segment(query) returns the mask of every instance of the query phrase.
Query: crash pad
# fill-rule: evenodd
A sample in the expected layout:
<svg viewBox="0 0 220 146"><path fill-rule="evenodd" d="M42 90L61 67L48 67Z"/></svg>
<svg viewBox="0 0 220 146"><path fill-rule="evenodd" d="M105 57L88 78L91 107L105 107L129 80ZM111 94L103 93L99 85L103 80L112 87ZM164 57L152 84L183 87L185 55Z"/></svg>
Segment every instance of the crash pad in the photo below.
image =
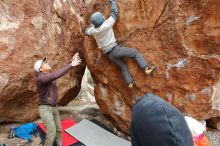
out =
<svg viewBox="0 0 220 146"><path fill-rule="evenodd" d="M66 129L71 127L75 125L76 123L74 120L70 119L66 119L61 121L62 131L62 145L65 146L69 146L73 144L75 144L79 141L64 131ZM45 133L46 133L46 129L43 123L39 123L38 125L41 130Z"/></svg>
<svg viewBox="0 0 220 146"><path fill-rule="evenodd" d="M85 119L71 127L66 129L65 131L87 146L131 146L131 143L119 137L104 129L90 121L89 121Z"/></svg>

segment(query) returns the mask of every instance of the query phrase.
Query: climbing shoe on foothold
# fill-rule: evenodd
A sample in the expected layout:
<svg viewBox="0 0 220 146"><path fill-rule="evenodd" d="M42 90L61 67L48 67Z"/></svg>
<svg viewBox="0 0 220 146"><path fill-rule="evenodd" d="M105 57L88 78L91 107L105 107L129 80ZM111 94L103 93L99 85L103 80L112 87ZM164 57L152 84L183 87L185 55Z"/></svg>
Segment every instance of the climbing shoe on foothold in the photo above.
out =
<svg viewBox="0 0 220 146"><path fill-rule="evenodd" d="M128 86L129 88L133 88L135 83L134 81L133 81L129 83Z"/></svg>
<svg viewBox="0 0 220 146"><path fill-rule="evenodd" d="M145 70L145 74L147 75L151 75L154 71L155 73L155 71L157 68L155 65L151 67L146 67Z"/></svg>

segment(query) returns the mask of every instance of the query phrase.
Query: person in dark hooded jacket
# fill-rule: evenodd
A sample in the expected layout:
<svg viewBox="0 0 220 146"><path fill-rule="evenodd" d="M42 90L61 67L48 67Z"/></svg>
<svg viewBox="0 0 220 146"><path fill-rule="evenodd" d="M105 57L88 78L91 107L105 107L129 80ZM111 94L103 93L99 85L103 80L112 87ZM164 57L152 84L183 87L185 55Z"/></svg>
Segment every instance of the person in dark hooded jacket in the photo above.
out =
<svg viewBox="0 0 220 146"><path fill-rule="evenodd" d="M153 94L149 93L140 98L136 103L133 109L131 124L130 129L131 138L132 146L193 146L192 136L188 126L182 114L174 107L170 104L159 97Z"/></svg>

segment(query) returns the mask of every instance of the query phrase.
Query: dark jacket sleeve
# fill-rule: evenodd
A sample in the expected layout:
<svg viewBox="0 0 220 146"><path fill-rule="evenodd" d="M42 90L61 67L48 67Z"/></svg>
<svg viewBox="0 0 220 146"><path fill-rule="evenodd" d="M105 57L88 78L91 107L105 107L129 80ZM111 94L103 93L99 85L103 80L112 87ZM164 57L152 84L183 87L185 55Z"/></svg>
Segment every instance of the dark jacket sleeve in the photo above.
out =
<svg viewBox="0 0 220 146"><path fill-rule="evenodd" d="M111 16L114 17L115 20L117 20L119 13L118 8L116 2L116 0L109 0L109 1L111 5Z"/></svg>
<svg viewBox="0 0 220 146"><path fill-rule="evenodd" d="M58 78L62 76L66 73L72 68L71 64L68 64L63 67L51 73L47 73L40 75L38 79L39 81L39 82L43 83L47 83L57 79Z"/></svg>

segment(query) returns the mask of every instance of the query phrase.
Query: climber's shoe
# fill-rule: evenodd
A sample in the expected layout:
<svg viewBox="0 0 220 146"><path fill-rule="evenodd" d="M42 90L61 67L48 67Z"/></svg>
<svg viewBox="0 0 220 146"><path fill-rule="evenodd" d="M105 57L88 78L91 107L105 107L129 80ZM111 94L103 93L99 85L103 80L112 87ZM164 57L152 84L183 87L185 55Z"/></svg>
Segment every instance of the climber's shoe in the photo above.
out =
<svg viewBox="0 0 220 146"><path fill-rule="evenodd" d="M145 69L145 73L146 75L150 75L156 71L157 67L158 66L153 65L155 66L150 67L146 67Z"/></svg>
<svg viewBox="0 0 220 146"><path fill-rule="evenodd" d="M128 86L130 89L134 87L135 82L133 81L129 83Z"/></svg>

